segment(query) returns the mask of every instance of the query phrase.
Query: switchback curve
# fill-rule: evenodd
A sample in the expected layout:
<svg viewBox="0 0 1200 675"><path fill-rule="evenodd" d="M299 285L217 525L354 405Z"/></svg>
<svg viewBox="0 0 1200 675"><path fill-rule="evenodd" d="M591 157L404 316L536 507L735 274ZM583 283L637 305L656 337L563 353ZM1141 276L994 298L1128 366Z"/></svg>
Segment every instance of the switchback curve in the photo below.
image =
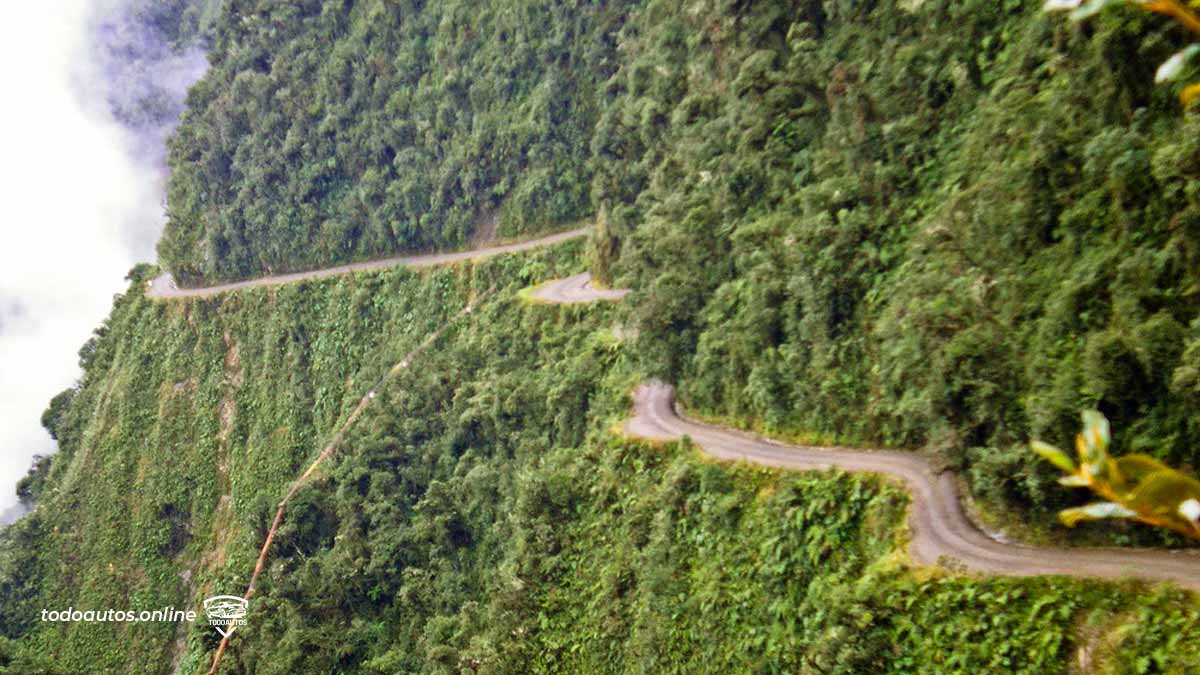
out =
<svg viewBox="0 0 1200 675"><path fill-rule="evenodd" d="M913 453L790 445L686 419L676 411L673 387L660 382L651 382L638 387L634 393L634 416L624 427L630 435L653 440L677 440L686 435L712 457L796 470L842 469L848 471L882 474L902 481L912 496L908 520L912 536L909 553L917 563L936 566L945 556L955 559L971 571L1017 576L1060 575L1116 579L1135 578L1158 582L1169 582L1200 592L1200 551L1103 548L1051 548L1001 542L984 535L964 514L953 473L935 471L925 459Z"/></svg>
<svg viewBox="0 0 1200 675"><path fill-rule="evenodd" d="M601 300L609 300L614 301L623 299L630 291L626 289L605 289L596 287L592 282L592 275L586 272L580 274L548 282L534 289L531 295L535 300L555 304L575 304L586 303Z"/></svg>

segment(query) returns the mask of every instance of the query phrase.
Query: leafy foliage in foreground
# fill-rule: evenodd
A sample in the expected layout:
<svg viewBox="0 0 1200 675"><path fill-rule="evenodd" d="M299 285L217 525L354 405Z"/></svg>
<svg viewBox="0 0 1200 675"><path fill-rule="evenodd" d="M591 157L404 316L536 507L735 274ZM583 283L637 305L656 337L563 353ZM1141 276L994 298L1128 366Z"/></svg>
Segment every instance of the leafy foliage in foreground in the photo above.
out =
<svg viewBox="0 0 1200 675"><path fill-rule="evenodd" d="M1090 0L1084 4L1081 0L1047 0L1043 7L1045 11L1053 12L1070 10L1070 19L1077 21L1083 21L1110 7L1124 5L1168 16L1196 36L1200 36L1200 19L1194 11L1195 2L1186 3L1175 0ZM1159 65L1154 78L1156 83L1168 82L1177 78L1187 65L1188 61L1200 51L1200 43L1193 43L1174 54ZM1200 83L1194 83L1183 88L1179 95L1181 103L1186 106L1200 95Z"/></svg>
<svg viewBox="0 0 1200 675"><path fill-rule="evenodd" d="M1068 580L972 579L944 571L909 571L898 551L906 497L874 478L833 473L798 474L710 463L684 442L657 446L614 436L613 426L627 414L628 392L642 378L632 346L611 332L627 320L625 305L534 306L515 299L518 288L579 268L579 244L552 250L416 274L403 270L227 294L215 299L161 303L140 296L141 271L86 354L85 381L48 416L64 446L39 489L39 508L0 539L0 668L13 673L138 672L206 673L217 634L204 624L47 624L36 621L40 608L193 607L212 594L242 591L278 499L372 382L447 317L494 283L500 290L386 387L364 413L329 466L296 496L280 530L246 626L237 632L221 668L223 673L570 672L1063 672L1080 647L1117 673L1200 667L1200 610L1181 592Z"/></svg>
<svg viewBox="0 0 1200 675"><path fill-rule="evenodd" d="M1058 482L1066 486L1085 487L1108 500L1062 511L1058 517L1065 525L1072 526L1081 521L1111 518L1128 518L1172 530L1191 538L1200 540L1200 482L1145 455L1137 454L1111 458L1107 451L1111 439L1109 422L1097 411L1085 411L1082 416L1085 424L1084 430L1075 438L1079 465L1065 452L1044 442L1034 441L1030 444L1034 451L1068 474Z"/></svg>

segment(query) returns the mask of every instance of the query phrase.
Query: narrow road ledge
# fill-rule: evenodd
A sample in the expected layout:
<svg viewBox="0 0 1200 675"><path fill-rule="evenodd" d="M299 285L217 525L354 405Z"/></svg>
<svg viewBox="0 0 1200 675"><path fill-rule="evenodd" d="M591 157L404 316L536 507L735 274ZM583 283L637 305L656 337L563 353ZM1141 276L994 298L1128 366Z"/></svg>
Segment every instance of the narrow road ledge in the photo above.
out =
<svg viewBox="0 0 1200 675"><path fill-rule="evenodd" d="M586 236L593 229L590 225L540 238L502 245L464 251L420 255L400 256L377 260L359 262L315 270L263 277L255 279L200 288L180 289L170 274L165 273L148 282L147 296L160 299L207 297L222 293L246 288L271 286L325 278L359 272L377 271L399 266L424 267L455 263L472 259L528 250L557 244Z"/></svg>
<svg viewBox="0 0 1200 675"><path fill-rule="evenodd" d="M912 453L812 447L779 443L682 418L676 409L673 388L659 381L640 385L634 393L634 417L625 424L626 434L650 440L667 441L689 436L705 453L718 459L746 461L762 465L798 470L842 469L847 471L884 474L903 481L913 498L908 518L912 536L909 553L916 562L933 567L943 555L955 558L969 570L1013 576L1058 575L1115 579L1134 578L1157 582L1171 582L1193 591L1200 591L1200 551L1105 548L1047 548L997 541L984 534L965 516L951 472L935 473L926 460Z"/></svg>

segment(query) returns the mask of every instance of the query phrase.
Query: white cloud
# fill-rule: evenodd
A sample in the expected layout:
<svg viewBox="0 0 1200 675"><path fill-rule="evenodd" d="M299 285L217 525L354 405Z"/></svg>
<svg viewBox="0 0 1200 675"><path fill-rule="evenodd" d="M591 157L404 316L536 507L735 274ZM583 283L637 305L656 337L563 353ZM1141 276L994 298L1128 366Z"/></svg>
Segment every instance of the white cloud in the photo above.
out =
<svg viewBox="0 0 1200 675"><path fill-rule="evenodd" d="M85 110L78 95L81 72L87 85L86 19L91 6L87 0L55 0L37 3L11 3L0 23L0 78L6 93L0 108L0 203L4 220L0 221L0 512L17 502L12 487L27 470L34 454L51 452L54 444L39 424L40 415L51 397L78 379L77 350L109 312L112 295L125 289L124 275L135 262L153 260L153 241L161 225L161 173L151 166L138 166L126 150L123 130L97 105Z"/></svg>

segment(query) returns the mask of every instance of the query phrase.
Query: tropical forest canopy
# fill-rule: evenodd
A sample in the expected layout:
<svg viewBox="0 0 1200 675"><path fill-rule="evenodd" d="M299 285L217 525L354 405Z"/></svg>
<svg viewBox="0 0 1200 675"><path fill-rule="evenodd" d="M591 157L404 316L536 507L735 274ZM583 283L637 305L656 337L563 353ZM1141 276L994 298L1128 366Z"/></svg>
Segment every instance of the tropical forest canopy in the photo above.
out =
<svg viewBox="0 0 1200 675"><path fill-rule="evenodd" d="M284 3L229 0L216 24L209 74L191 91L185 116L172 145L168 224L159 247L160 257L182 283L242 278L406 251L463 247L473 234L512 236L546 229L591 215L589 149L599 87L616 69L615 37L628 16L631 3L481 2L366 2L306 0Z"/></svg>

